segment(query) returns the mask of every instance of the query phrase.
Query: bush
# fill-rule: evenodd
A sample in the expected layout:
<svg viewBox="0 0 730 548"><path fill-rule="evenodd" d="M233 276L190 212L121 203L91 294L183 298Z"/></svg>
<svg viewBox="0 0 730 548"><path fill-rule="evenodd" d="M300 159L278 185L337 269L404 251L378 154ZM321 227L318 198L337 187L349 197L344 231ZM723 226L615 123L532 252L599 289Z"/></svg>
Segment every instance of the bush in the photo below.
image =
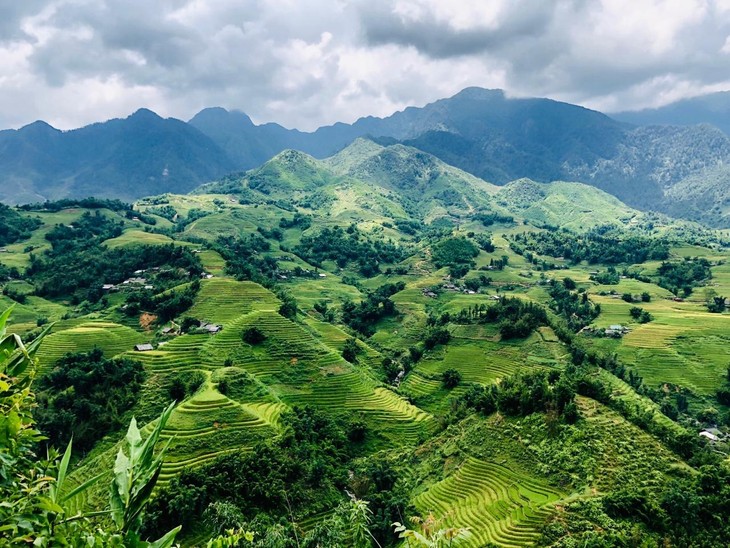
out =
<svg viewBox="0 0 730 548"><path fill-rule="evenodd" d="M458 370L451 368L443 372L442 376L442 380L443 386L447 389L452 389L459 385L462 379L462 375Z"/></svg>
<svg viewBox="0 0 730 548"><path fill-rule="evenodd" d="M89 451L99 439L117 430L125 423L124 414L138 401L139 393L146 376L141 362L129 359L105 359L101 350L95 349L86 353L67 354L58 362L52 371L40 379L39 383L37 419L39 427L47 434L51 444L57 447L65 445L73 435L75 451Z"/></svg>
<svg viewBox="0 0 730 548"><path fill-rule="evenodd" d="M206 380L205 374L199 371L179 372L173 377L169 391L171 398L176 401L180 401L193 394L201 387Z"/></svg>
<svg viewBox="0 0 730 548"><path fill-rule="evenodd" d="M348 338L345 342L342 352L342 357L347 361L351 363L357 363L357 355L362 351L357 344L356 339L352 338Z"/></svg>
<svg viewBox="0 0 730 548"><path fill-rule="evenodd" d="M264 332L259 328L255 326L251 326L243 331L242 336L243 341L249 344L253 345L257 345L263 343L267 338Z"/></svg>

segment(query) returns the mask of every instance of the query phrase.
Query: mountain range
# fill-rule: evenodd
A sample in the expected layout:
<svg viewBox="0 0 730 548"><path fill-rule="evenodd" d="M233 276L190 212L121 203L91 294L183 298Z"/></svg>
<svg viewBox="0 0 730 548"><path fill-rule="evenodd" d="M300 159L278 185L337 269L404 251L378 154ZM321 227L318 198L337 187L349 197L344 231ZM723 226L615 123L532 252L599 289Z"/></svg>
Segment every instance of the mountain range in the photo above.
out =
<svg viewBox="0 0 730 548"><path fill-rule="evenodd" d="M217 108L204 109L187 122L162 117L142 108L129 117L62 132L42 122L0 133L0 201L16 203L92 195L130 200L143 196L170 192L183 193L233 172L250 170L285 150L298 150L319 159L331 156L363 135L382 145L403 144L423 151L497 186L522 178L544 183L557 180L582 182L604 190L635 208L663 212L717 226L730 226L730 138L721 130L728 128L726 111L716 106L714 120L700 116L708 104L723 105L722 96L706 103L698 100L644 114L644 120L624 114L613 117L575 105L546 99L514 99L497 90L468 88L450 98L440 100L420 108L410 107L385 118L365 117L352 124L339 123L306 133L271 123L255 125L245 113Z"/></svg>

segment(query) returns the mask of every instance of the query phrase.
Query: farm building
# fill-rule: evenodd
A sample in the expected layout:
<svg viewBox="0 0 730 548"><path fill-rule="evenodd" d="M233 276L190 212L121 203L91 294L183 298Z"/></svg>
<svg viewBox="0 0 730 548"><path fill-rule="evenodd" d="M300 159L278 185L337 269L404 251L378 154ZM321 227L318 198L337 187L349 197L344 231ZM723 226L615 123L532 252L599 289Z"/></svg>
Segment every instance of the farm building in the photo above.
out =
<svg viewBox="0 0 730 548"><path fill-rule="evenodd" d="M699 433L699 436L706 438L708 440L713 443L719 441L719 437L711 432L706 430Z"/></svg>
<svg viewBox="0 0 730 548"><path fill-rule="evenodd" d="M219 332L222 330L222 326L216 324L212 324L204 322L202 322L199 329L202 331L207 332L211 334L214 334Z"/></svg>
<svg viewBox="0 0 730 548"><path fill-rule="evenodd" d="M150 351L154 349L153 345L148 343L146 344L139 344L134 346L134 350L140 352Z"/></svg>

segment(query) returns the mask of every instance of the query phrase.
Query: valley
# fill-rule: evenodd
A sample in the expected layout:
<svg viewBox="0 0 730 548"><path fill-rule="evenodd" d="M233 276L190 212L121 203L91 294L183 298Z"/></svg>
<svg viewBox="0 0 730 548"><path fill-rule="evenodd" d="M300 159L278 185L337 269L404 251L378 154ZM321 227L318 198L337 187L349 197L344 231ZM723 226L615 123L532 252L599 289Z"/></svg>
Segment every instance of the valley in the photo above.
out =
<svg viewBox="0 0 730 548"><path fill-rule="evenodd" d="M685 545L687 539L726 540L727 526L700 515L690 529L681 516L690 509L669 496L677 490L690 491L714 513L728 503L726 486L711 501L699 482L722 482L728 466L728 393L730 354L730 241L723 231L632 208L594 186L566 182L538 183L525 178L497 187L410 146L359 139L325 160L287 149L249 172L222 177L189 193L143 197L128 207L113 201L38 204L4 212L30 220L26 232L7 242L0 254L1 309L12 307L10 331L30 341L49 325L37 351L37 378L42 379L40 424L66 424L65 438L87 436L93 448L74 453L71 486L102 472L103 479L71 500L74 511L103 510L124 424L134 415L148 435L169 403L178 401L159 437L168 447L143 528L152 537L181 524L181 545L195 546L233 526L255 531L261 546L293 546L292 541L350 546L341 515L351 497L370 503L369 531L380 546L399 546L392 524L418 516L438 529L464 533L458 546L569 546L643 538L651 545ZM128 360L143 382L106 406L111 418L105 434L94 439L75 418L89 412L68 406L58 370L68 353L88 359L96 351L96 360ZM698 434L715 431L713 442Z"/></svg>

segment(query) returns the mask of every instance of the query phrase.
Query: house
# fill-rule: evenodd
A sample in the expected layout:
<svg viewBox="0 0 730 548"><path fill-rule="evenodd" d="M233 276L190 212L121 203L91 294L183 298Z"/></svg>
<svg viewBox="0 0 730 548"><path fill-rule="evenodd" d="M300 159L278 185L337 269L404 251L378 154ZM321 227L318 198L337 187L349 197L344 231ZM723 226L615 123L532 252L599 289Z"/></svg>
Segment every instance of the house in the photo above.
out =
<svg viewBox="0 0 730 548"><path fill-rule="evenodd" d="M102 290L106 291L110 291L116 289L116 286L113 284L103 284L102 286Z"/></svg>
<svg viewBox="0 0 730 548"><path fill-rule="evenodd" d="M175 334L175 332L173 328L171 327L166 327L162 329L161 332L164 335L171 335Z"/></svg>
<svg viewBox="0 0 730 548"><path fill-rule="evenodd" d="M703 437L710 441L712 443L718 442L720 438L716 435L706 430L699 433L699 436Z"/></svg>
<svg viewBox="0 0 730 548"><path fill-rule="evenodd" d="M0 248L0 252L7 253L8 251L9 250L5 247L1 247L3 248Z"/></svg>
<svg viewBox="0 0 730 548"><path fill-rule="evenodd" d="M212 324L205 322L201 322L199 329L201 331L206 332L210 334L214 334L219 332L222 330L222 326L216 324Z"/></svg>
<svg viewBox="0 0 730 548"><path fill-rule="evenodd" d="M606 336L613 337L620 337L624 335L629 332L629 329L621 325L615 324L609 326L604 332Z"/></svg>
<svg viewBox="0 0 730 548"><path fill-rule="evenodd" d="M319 273L318 277L319 276L321 278L325 278L326 276L327 275L323 273Z"/></svg>
<svg viewBox="0 0 730 548"><path fill-rule="evenodd" d="M142 352L154 350L154 348L152 344L139 344L134 346L134 350L138 352Z"/></svg>

